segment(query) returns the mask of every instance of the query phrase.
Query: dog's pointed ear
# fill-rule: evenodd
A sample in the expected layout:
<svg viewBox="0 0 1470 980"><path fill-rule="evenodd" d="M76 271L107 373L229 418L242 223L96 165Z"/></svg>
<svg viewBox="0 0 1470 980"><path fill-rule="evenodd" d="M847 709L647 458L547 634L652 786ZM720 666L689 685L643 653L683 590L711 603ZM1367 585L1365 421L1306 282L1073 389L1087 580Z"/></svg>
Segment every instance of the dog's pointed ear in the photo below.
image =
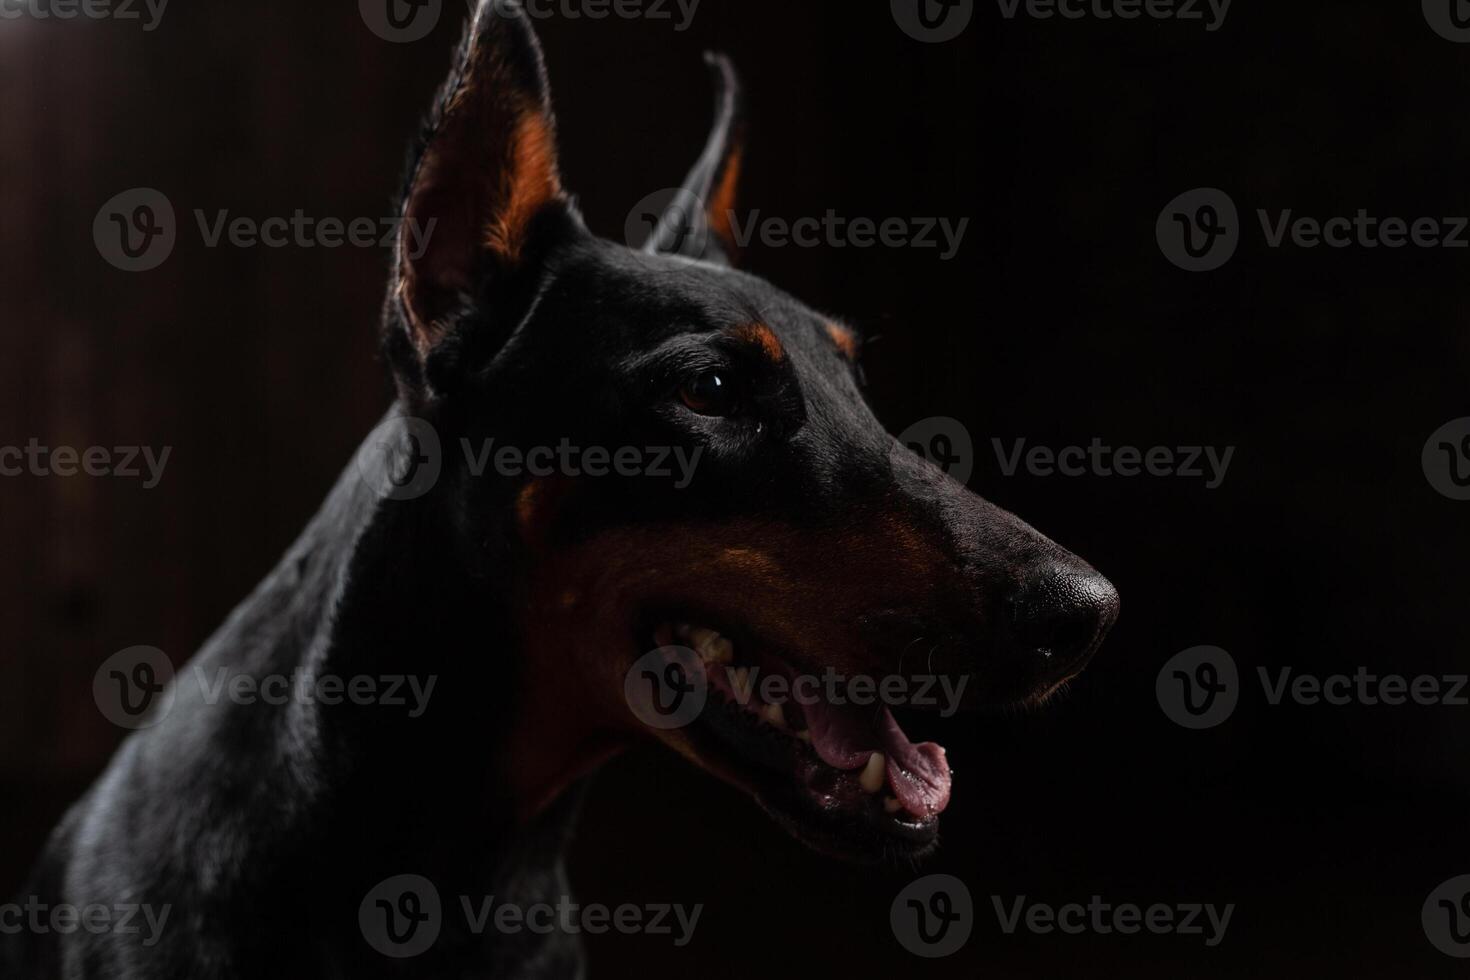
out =
<svg viewBox="0 0 1470 980"><path fill-rule="evenodd" d="M390 358L411 383L422 382L429 356L460 330L483 329L504 295L533 272L544 237L580 223L562 187L558 165L554 121L542 52L527 15L516 0L478 0L449 77L436 99L404 192L387 329ZM487 329L508 336L515 323L497 322Z"/></svg>
<svg viewBox="0 0 1470 980"><path fill-rule="evenodd" d="M725 264L732 264L738 254L733 218L744 152L745 126L744 104L739 79L731 61L724 55L707 52L705 59L711 70L715 85L715 123L703 153L690 172L680 192L662 216L644 250L659 254L675 254Z"/></svg>

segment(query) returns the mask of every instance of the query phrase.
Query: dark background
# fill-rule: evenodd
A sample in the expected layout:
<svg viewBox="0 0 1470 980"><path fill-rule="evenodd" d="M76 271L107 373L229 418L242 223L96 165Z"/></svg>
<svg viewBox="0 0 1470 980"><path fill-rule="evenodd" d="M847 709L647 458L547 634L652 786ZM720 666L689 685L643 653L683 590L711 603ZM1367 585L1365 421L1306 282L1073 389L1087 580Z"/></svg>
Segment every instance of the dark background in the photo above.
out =
<svg viewBox="0 0 1470 980"><path fill-rule="evenodd" d="M1020 718L959 718L941 728L957 775L941 856L924 869L961 875L979 905L975 937L951 960L918 961L892 939L887 905L912 875L832 865L789 842L749 802L655 750L625 758L601 775L573 859L583 900L704 902L694 943L611 936L592 941L593 975L787 976L821 970L994 977L1448 976L1462 968L1425 941L1419 910L1431 888L1470 869L1465 837L1470 708L1268 706L1253 680L1229 723L1208 732L1185 732L1158 710L1153 680L1167 658L1198 643L1226 647L1252 679L1258 666L1413 674L1466 671L1467 507L1433 492L1419 456L1431 431L1470 411L1470 251L1267 248L1253 212L1433 217L1470 214L1470 50L1434 35L1415 4L1236 1L1221 31L1175 21L1006 20L986 1L960 40L920 45L898 30L885 4L705 0L687 33L665 22L550 19L540 25L557 96L566 176L595 231L620 239L632 203L680 178L703 142L710 106L701 50L728 50L746 74L753 124L743 204L771 216L970 217L963 251L947 264L933 250L750 248L746 266L880 336L867 357L873 400L895 431L929 415L963 419L981 451L971 485L1089 559L1121 588L1124 614L1094 665L1059 703ZM205 249L190 214L387 216L407 140L445 69L459 20L451 8L431 38L407 45L382 42L348 3L172 5L153 34L127 22L0 22L0 444L173 446L164 482L20 477L0 481L0 894L14 890L51 823L99 770L120 738L90 699L92 671L115 650L150 643L181 659L205 638L294 538L390 397L373 339L387 256L376 249ZM1238 903L1225 943L1207 950L1198 936L1005 936L989 896L1083 903L1096 893L1110 901ZM989 439L1084 445L1095 436L1113 445L1238 447L1222 489L1193 480L1003 476ZM1227 189L1246 218L1241 251L1219 272L1188 275L1165 262L1154 239L1154 219L1173 196L1200 185ZM135 185L164 190L180 215L180 245L160 270L129 275L104 264L91 243L92 218L104 200Z"/></svg>

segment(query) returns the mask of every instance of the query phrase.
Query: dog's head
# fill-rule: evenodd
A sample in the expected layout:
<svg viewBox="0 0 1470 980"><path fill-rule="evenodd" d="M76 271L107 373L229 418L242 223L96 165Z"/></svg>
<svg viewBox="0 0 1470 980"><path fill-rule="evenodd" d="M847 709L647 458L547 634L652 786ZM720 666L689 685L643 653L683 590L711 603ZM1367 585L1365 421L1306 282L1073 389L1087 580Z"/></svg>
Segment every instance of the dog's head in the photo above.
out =
<svg viewBox="0 0 1470 980"><path fill-rule="evenodd" d="M534 805L602 750L635 732L651 732L696 764L747 791L803 840L838 855L915 857L933 846L952 783L943 748L907 738L890 708L905 700L1001 706L1040 701L1083 667L1117 615L1117 593L1084 562L920 459L885 431L863 400L857 334L762 280L734 269L730 213L741 168L741 111L733 72L722 58L710 58L718 88L716 127L684 190L641 251L592 236L563 188L541 53L526 17L501 0L481 4L434 110L404 198L405 232L387 305L385 341L405 403L500 475L476 480L458 457L440 490L469 550L514 555L508 577L524 646L514 767ZM626 692L663 677L704 682L705 707L687 726L647 728L628 706ZM509 447L520 472L501 471Z"/></svg>

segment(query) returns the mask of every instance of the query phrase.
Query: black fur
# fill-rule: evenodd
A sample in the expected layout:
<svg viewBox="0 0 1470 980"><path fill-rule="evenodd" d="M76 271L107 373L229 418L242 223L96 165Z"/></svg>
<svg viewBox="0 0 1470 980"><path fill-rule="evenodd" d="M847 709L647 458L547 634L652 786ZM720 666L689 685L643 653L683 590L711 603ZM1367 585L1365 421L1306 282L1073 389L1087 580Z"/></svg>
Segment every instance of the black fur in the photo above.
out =
<svg viewBox="0 0 1470 980"><path fill-rule="evenodd" d="M160 942L146 949L134 935L26 934L5 941L6 977L87 980L221 980L225 978L568 977L581 969L574 936L472 935L452 913L432 950L411 960L388 959L369 947L358 926L358 903L382 879L411 872L434 880L448 906L465 894L530 905L568 892L561 855L582 791L575 787L528 823L516 820L509 772L495 760L508 736L527 638L515 624L527 554L514 507L524 479L472 477L455 447L461 438L519 445L681 446L706 453L695 484L683 492L654 480L608 479L570 508L554 531L558 541L583 540L605 529L673 522L696 526L740 519L802 527L846 527L866 513L889 512L943 546L955 575L925 610L956 638L939 656L963 657L966 671L988 673L976 650L996 645L1007 597L1030 568L1086 566L1015 519L938 476L895 444L864 403L854 368L832 342L824 319L758 278L728 268L723 254L658 255L687 237L661 225L652 252L642 253L592 237L569 202L557 201L534 219L518 263L485 258L445 322L445 336L427 355L413 342L395 291L385 313L385 344L403 396L390 415L412 412L435 425L445 446L443 475L428 494L412 501L387 500L351 465L294 547L185 668L246 674L411 675L441 679L421 719L366 706L206 704L197 684L177 684L178 701L164 724L128 737L100 780L57 827L23 896L76 905L145 902L173 910ZM543 102L541 57L526 20L486 2L478 13L410 171L418 174L476 45L492 45L512 68L506 77ZM741 419L716 419L690 413L675 396L683 380L712 366L741 374L750 404ZM716 133L690 177L691 192L706 197L740 128L737 96L726 63L715 60L723 87ZM770 325L785 350L778 364L729 343L724 332L750 322ZM640 653L630 636L626 649L610 640L610 658Z"/></svg>

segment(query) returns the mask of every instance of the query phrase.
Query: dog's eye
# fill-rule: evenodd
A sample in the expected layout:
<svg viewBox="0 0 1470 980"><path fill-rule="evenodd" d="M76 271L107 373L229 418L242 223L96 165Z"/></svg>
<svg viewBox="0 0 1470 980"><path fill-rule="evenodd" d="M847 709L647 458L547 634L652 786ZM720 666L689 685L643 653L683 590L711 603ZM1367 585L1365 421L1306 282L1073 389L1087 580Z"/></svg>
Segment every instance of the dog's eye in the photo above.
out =
<svg viewBox="0 0 1470 980"><path fill-rule="evenodd" d="M737 396L732 378L727 374L717 370L709 370L686 382L679 390L680 398L689 409L701 415L719 417L733 415L737 408Z"/></svg>

